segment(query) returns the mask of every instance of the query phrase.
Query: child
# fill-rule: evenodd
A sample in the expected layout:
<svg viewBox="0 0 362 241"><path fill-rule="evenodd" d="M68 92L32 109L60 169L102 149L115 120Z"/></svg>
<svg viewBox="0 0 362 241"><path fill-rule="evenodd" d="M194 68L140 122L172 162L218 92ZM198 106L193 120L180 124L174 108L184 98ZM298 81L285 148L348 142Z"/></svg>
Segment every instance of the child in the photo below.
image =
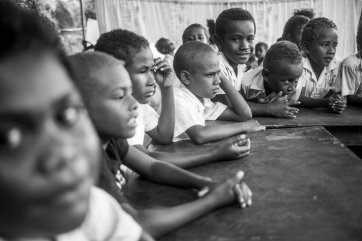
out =
<svg viewBox="0 0 362 241"><path fill-rule="evenodd" d="M359 24L357 32L357 38L356 36L357 44L357 48L359 51L355 54L351 55L342 62L339 69L337 78L341 83L341 95L347 98L347 101L349 105L357 106L362 107L362 86L361 82L362 78L361 79L362 73L362 24Z"/></svg>
<svg viewBox="0 0 362 241"><path fill-rule="evenodd" d="M249 119L252 117L250 109L243 97L237 92L225 76L219 79L220 68L217 54L213 51L211 47L203 43L197 42L189 42L182 45L175 54L174 67L177 76L185 86L177 89L175 93L176 109L176 117L174 141L190 139L197 144L202 144L219 140L244 132L259 131L263 129L258 122ZM215 97L219 90L219 85L224 90L230 102L231 108L219 102L213 103L210 99ZM205 126L205 120L217 120L239 121L236 123L222 124Z"/></svg>
<svg viewBox="0 0 362 241"><path fill-rule="evenodd" d="M301 15L296 15L298 16L292 16L286 23L284 27L283 34L281 39L289 41L295 43L301 51L301 42L300 44L301 38L301 34L302 30L305 25L309 20L310 19L306 17Z"/></svg>
<svg viewBox="0 0 362 241"><path fill-rule="evenodd" d="M136 131L136 136L140 137L138 142L129 143L134 144L137 148L157 159L164 160L184 168L188 168L204 164L221 160L238 158L248 154L248 143L244 135L240 140L240 137L233 137L223 141L211 149L206 151L179 153L174 153L152 152L145 149L142 145L145 130L150 136L158 141L158 139L154 138L153 132L149 126L152 124L154 129L161 125L168 124L172 130L172 134L174 130L174 125L170 125L174 120L175 116L174 111L174 100L173 92L163 96L162 101L163 101L161 117L158 121L158 114L146 104L141 104L140 107L148 111L148 114L138 110L138 125ZM121 60L125 60L125 67L130 75L133 86L133 94L137 101L141 103L146 103L148 98L142 97L147 94L147 85L154 82L153 75L150 70L154 67L153 59L148 47L148 43L146 39L129 31L123 30L115 30L108 33L104 33L97 42L96 50L108 53ZM245 143L237 148L234 146L241 141ZM164 108L168 108L172 111L165 112ZM163 86L169 80L166 77ZM162 76L162 72L159 72L158 77Z"/></svg>
<svg viewBox="0 0 362 241"><path fill-rule="evenodd" d="M154 240L142 233L142 229L109 195L97 188L91 187L98 173L99 157L99 143L95 132L84 110L80 95L71 81L72 73L64 55L57 49L59 41L40 21L39 17L18 8L5 1L0 1L0 26L3 35L0 39L0 150L0 240L89 240Z"/></svg>
<svg viewBox="0 0 362 241"><path fill-rule="evenodd" d="M197 41L202 42L206 44L208 43L208 38L209 38L207 30L200 24L195 23L188 26L184 31L182 35L183 44L184 43L191 41Z"/></svg>
<svg viewBox="0 0 362 241"><path fill-rule="evenodd" d="M128 74L121 62L108 55L97 52L76 54L70 58L77 68L77 84L81 91L89 114L101 138L106 155L106 161L115 172L119 167L120 161L143 177L155 182L200 190L206 187L214 188L206 196L189 203L175 207L155 210L136 211L127 203L121 203L122 207L132 215L153 235L157 237L178 227L216 208L233 202L235 198L231 187L240 181L240 176L233 178L222 184L217 184L209 179L183 170L173 165L155 160L132 146L128 146L126 139L135 133L137 109L138 105L132 94L131 82ZM250 191L244 183L241 187L237 186L237 195L243 199L244 206L251 201Z"/></svg>
<svg viewBox="0 0 362 241"><path fill-rule="evenodd" d="M258 68L245 74L243 77L242 83L241 92L245 99L249 101L253 116L274 116L279 117L294 118L298 112L297 108L291 107L298 99L301 90L296 90L298 79L301 75L303 70L303 63L301 54L298 48L295 44L288 41L280 41L270 47L265 56L263 68Z"/></svg>
<svg viewBox="0 0 362 241"><path fill-rule="evenodd" d="M238 91L241 89L241 81L243 73L245 70L245 65L253 52L254 48L254 42L253 44L256 28L253 16L246 10L239 8L232 8L223 11L216 20L215 32L216 30L215 41L219 50L218 54L221 71L228 79L232 86ZM213 100L225 103L228 103L224 93L221 89L217 97Z"/></svg>
<svg viewBox="0 0 362 241"><path fill-rule="evenodd" d="M259 67L262 67L263 61L265 57L265 55L268 49L268 45L267 44L263 42L260 42L255 45L255 55L258 60L257 62Z"/></svg>
<svg viewBox="0 0 362 241"><path fill-rule="evenodd" d="M117 58L126 61L125 66L130 75L132 82L133 94L137 100L141 105L138 112L138 130L133 138L129 140L131 145L142 145L145 131L153 139L162 144L168 144L172 142L174 123L174 114L173 73L169 65L165 62L158 59L154 62L152 54L147 40L129 31L120 29L102 34L96 43L95 50L107 53L113 55ZM147 104L154 94L155 86L155 79L158 83L161 91L161 108L160 115Z"/></svg>
<svg viewBox="0 0 362 241"><path fill-rule="evenodd" d="M301 95L299 99L302 107L312 108L325 107L329 108L330 111L341 114L346 107L346 99L340 96L340 84L336 80L339 64L339 62L334 58L338 41L337 27L332 21L326 18L316 18L309 21L303 28L301 39L301 46L307 57L304 62L303 67L303 73L299 80L299 84L302 89Z"/></svg>

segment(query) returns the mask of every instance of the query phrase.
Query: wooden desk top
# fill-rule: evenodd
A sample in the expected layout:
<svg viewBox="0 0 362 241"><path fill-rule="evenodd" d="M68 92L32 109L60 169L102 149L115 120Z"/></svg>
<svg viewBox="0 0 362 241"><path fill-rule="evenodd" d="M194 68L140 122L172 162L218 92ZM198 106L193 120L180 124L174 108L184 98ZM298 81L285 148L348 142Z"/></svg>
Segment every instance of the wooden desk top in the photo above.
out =
<svg viewBox="0 0 362 241"><path fill-rule="evenodd" d="M193 172L208 176L219 181L224 180L240 169L245 171L245 181L253 192L253 205L249 208L242 210L236 205L219 209L200 218L159 240L162 241L201 241L210 240L215 241L266 240L287 241L300 240L332 240L362 240L362 161L321 126L308 128L297 128L277 129L251 134L252 148L250 156L240 160L216 163L192 169ZM138 208L168 206L172 206L193 200L196 195L189 190L175 188L154 184L139 178L132 178L125 192L131 203ZM153 146L154 149L165 151L185 151L195 149L195 144L182 142L167 146Z"/></svg>
<svg viewBox="0 0 362 241"><path fill-rule="evenodd" d="M310 109L300 108L297 117L294 119L281 118L271 117L256 117L255 119L259 121L261 125L265 125L269 128L301 127L312 126L336 126L334 127L343 126L362 126L362 108L354 107L350 106L341 114L336 114L331 112L327 109Z"/></svg>

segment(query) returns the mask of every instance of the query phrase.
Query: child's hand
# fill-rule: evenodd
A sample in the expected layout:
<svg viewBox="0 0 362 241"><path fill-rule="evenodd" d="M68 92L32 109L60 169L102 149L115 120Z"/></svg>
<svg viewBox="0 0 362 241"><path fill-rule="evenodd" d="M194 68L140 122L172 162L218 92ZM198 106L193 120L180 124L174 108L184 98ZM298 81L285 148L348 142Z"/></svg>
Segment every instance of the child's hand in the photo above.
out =
<svg viewBox="0 0 362 241"><path fill-rule="evenodd" d="M216 148L214 148L215 150L216 155L220 155L225 158L234 160L237 159L241 158L250 154L250 139L248 138L243 134L235 136L234 136L223 140L217 144Z"/></svg>
<svg viewBox="0 0 362 241"><path fill-rule="evenodd" d="M291 106L295 105L300 103L298 102L284 102L274 101L274 102L267 104L267 113L277 117L290 118L295 118L299 111L299 109Z"/></svg>
<svg viewBox="0 0 362 241"><path fill-rule="evenodd" d="M245 208L246 206L250 206L252 203L252 193L248 186L242 181L244 175L244 171L238 171L234 176L234 177L229 179L223 183L218 185L207 194L211 198L212 198L217 206L221 206L228 205L236 201L239 203L241 208Z"/></svg>
<svg viewBox="0 0 362 241"><path fill-rule="evenodd" d="M246 129L245 133L251 133L256 132L263 131L267 128L265 126L259 125L261 124L257 121L253 119L252 120L244 121L245 122L240 122L241 124L245 126L245 131Z"/></svg>
<svg viewBox="0 0 362 241"><path fill-rule="evenodd" d="M347 105L347 102L346 98L341 96L342 95L336 94L332 94L332 95L328 97L328 108L333 112L341 114L345 109Z"/></svg>
<svg viewBox="0 0 362 241"><path fill-rule="evenodd" d="M151 69L154 73L155 79L157 83L160 87L172 87L174 79L174 74L170 65L164 61L159 58L158 58L154 60L154 65L152 69Z"/></svg>

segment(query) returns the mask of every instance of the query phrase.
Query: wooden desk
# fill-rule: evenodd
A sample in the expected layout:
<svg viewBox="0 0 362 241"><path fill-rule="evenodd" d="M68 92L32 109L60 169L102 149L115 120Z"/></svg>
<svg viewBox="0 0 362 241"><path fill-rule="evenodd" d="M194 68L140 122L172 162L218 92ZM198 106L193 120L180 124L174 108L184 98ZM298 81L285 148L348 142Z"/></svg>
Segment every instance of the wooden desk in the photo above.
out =
<svg viewBox="0 0 362 241"><path fill-rule="evenodd" d="M307 128L293 128L269 130L263 132L251 134L252 148L250 156L241 160L216 163L192 169L193 172L208 176L219 181L224 180L240 169L245 171L245 180L253 191L253 206L243 210L236 205L219 209L198 219L167 236L163 237L160 241L202 241L209 240L213 241L272 240L281 241L306 240L322 240L335 241L362 240L362 162L347 148L322 127L309 127ZM133 178L126 190L126 194L132 204L139 208L163 206L172 206L193 200L195 196L191 191L154 184L138 178ZM168 146L153 146L154 149L165 151L184 151L195 149L195 145L188 143L178 143Z"/></svg>
<svg viewBox="0 0 362 241"><path fill-rule="evenodd" d="M257 120L263 125L266 125L268 129L285 128L297 127L318 126L324 126L328 130L343 143L348 146L353 147L360 146L362 149L362 108L352 107L348 107L343 114L336 114L331 112L327 109L308 109L300 108L297 118L293 119L280 118L268 117L260 117L254 118Z"/></svg>

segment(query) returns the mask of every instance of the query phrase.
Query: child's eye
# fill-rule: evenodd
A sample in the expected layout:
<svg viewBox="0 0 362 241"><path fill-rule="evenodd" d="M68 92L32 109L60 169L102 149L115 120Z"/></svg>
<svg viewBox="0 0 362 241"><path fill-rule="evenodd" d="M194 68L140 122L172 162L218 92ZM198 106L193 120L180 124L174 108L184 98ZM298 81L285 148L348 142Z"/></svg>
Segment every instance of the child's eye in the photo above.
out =
<svg viewBox="0 0 362 241"><path fill-rule="evenodd" d="M15 149L20 146L21 143L23 138L23 134L21 128L17 127L13 127L2 130L0 130L0 149Z"/></svg>
<svg viewBox="0 0 362 241"><path fill-rule="evenodd" d="M248 36L247 41L250 42L254 41L254 37L249 37Z"/></svg>
<svg viewBox="0 0 362 241"><path fill-rule="evenodd" d="M70 106L60 111L56 117L57 120L61 125L66 126L73 126L79 119L81 112L83 109L83 107L79 106Z"/></svg>

